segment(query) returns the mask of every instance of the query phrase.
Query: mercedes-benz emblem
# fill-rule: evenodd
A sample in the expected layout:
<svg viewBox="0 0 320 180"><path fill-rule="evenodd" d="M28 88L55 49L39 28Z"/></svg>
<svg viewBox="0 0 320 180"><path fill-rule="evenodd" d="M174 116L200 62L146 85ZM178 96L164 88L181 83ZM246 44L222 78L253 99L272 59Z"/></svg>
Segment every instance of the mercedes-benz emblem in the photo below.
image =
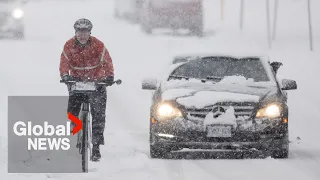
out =
<svg viewBox="0 0 320 180"><path fill-rule="evenodd" d="M214 119L215 118L216 118L225 113L227 111L222 107L218 106L216 108L215 106L212 110Z"/></svg>

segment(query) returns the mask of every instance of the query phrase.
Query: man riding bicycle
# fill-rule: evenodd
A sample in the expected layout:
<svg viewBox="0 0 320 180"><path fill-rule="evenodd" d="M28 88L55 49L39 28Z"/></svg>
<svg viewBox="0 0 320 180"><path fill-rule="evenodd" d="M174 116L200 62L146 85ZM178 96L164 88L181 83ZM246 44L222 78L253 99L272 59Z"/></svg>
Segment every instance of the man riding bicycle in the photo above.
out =
<svg viewBox="0 0 320 180"><path fill-rule="evenodd" d="M63 81L75 80L75 79L80 81L87 80L110 82L114 82L114 70L112 60L108 51L102 42L95 37L91 36L92 24L88 19L79 19L74 23L75 36L68 40L65 44L61 55L59 68L61 77ZM95 92L94 92L90 98L90 104L92 116L92 142L93 146L92 153L92 161L98 161L101 157L99 145L104 145L104 138L106 103L107 99L106 88L101 87ZM70 88L68 88L69 92L68 109L67 111L78 117L80 111L82 100L81 95L70 92Z"/></svg>

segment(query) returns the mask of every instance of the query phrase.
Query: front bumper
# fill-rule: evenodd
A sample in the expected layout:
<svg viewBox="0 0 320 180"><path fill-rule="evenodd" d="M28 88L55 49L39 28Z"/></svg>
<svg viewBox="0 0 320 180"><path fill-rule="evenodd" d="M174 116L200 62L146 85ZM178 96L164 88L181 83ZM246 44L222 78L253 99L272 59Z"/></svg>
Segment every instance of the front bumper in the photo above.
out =
<svg viewBox="0 0 320 180"><path fill-rule="evenodd" d="M159 144L170 147L197 149L273 149L280 149L288 143L288 129L287 122L285 123L283 118L270 120L266 119L262 120L240 120L235 124L233 124L231 130L232 134L231 137L208 137L206 126L200 123L196 123L185 120L181 118L163 122L159 121L155 122L154 120L151 126L151 137L150 141L151 145L155 145Z"/></svg>

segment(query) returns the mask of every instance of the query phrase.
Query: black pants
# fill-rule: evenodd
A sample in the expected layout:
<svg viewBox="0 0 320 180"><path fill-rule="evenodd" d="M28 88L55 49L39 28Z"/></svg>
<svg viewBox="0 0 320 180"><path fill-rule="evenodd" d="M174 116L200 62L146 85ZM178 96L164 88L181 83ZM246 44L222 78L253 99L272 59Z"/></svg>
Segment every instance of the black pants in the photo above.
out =
<svg viewBox="0 0 320 180"><path fill-rule="evenodd" d="M105 121L106 103L107 99L106 90L105 88L102 88L96 92L92 93L87 99L90 104L91 113L92 117L92 143L95 144L100 145L100 144L104 145L104 137ZM86 99L84 95L78 94L69 93L68 108L68 112L70 112L74 115L78 117L81 109L81 103Z"/></svg>

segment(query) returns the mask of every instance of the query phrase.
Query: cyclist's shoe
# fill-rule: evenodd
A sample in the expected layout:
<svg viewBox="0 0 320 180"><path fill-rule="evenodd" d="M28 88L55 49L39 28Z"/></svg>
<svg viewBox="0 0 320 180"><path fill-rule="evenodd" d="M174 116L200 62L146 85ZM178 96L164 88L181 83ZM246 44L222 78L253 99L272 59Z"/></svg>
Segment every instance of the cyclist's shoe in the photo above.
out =
<svg viewBox="0 0 320 180"><path fill-rule="evenodd" d="M92 161L96 162L99 161L101 157L99 145L93 145L92 154Z"/></svg>

